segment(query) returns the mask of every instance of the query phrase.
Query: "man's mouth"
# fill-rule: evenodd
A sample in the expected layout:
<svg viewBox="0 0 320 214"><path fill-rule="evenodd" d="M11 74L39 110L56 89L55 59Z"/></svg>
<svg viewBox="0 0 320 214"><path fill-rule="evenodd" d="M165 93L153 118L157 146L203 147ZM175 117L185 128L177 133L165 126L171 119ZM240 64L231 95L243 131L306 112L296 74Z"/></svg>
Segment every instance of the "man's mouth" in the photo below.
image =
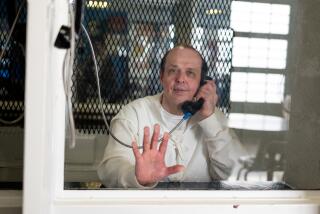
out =
<svg viewBox="0 0 320 214"><path fill-rule="evenodd" d="M174 88L173 91L174 94L178 96L184 96L188 94L188 90L186 89L178 88Z"/></svg>
<svg viewBox="0 0 320 214"><path fill-rule="evenodd" d="M187 91L187 88L183 86L177 85L173 87L173 90L176 91Z"/></svg>
<svg viewBox="0 0 320 214"><path fill-rule="evenodd" d="M187 92L187 90L186 89L178 88L174 88L174 90L173 88L174 92L181 93L179 92L183 93L181 92Z"/></svg>

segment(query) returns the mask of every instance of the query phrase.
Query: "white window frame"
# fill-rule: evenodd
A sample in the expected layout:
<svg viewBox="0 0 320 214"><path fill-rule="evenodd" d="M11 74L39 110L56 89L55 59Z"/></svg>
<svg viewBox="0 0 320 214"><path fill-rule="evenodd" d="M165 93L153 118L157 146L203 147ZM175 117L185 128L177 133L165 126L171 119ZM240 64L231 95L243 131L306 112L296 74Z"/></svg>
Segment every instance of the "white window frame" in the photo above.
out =
<svg viewBox="0 0 320 214"><path fill-rule="evenodd" d="M320 191L230 191L164 190L63 190L64 157L65 101L62 84L62 64L65 51L53 48L53 44L60 26L67 22L67 0L29 0L28 5L27 52L25 137L24 144L24 167L23 214L65 214L75 213L79 214L86 213L157 213L162 214L167 212L176 213L212 213L216 212L223 213L268 213L276 211L280 213L297 213L312 214L319 213Z"/></svg>

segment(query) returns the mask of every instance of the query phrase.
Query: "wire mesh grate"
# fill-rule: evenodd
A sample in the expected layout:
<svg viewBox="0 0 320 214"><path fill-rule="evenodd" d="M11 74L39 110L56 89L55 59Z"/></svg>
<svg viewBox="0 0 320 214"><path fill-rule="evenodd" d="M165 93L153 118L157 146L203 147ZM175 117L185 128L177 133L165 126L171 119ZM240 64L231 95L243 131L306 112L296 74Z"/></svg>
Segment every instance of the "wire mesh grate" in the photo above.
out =
<svg viewBox="0 0 320 214"><path fill-rule="evenodd" d="M4 0L0 2L0 51L1 55L0 68L0 126L6 126L10 125L19 126L23 126L24 103L25 67L26 18L27 6L24 0L10 1L12 0ZM16 27L14 27L10 38L9 37L10 31L13 25ZM15 26L14 23L15 17L18 17ZM21 11L19 14L18 12L21 6ZM12 124L13 121L17 121Z"/></svg>
<svg viewBox="0 0 320 214"><path fill-rule="evenodd" d="M100 81L103 106L108 122L118 113L122 106L137 98L158 93L162 90L159 79L160 61L165 52L177 44L190 44L201 52L209 67L209 76L214 77L218 88L219 101L218 106L226 115L230 108L230 79L233 32L230 27L231 0L219 0L215 1L207 0L156 0L148 1L144 0L134 1L114 0L100 1L87 1L83 23L90 35L96 54ZM97 89L94 71L94 66L88 43L82 31L76 46L76 55L73 78L72 99L77 130L86 133L105 133L106 129L99 111Z"/></svg>
<svg viewBox="0 0 320 214"><path fill-rule="evenodd" d="M162 90L159 80L159 73L160 61L165 52L177 44L183 43L192 45L200 51L209 65L209 75L215 78L218 87L219 101L218 106L226 115L230 108L229 94L230 90L230 75L233 32L230 27L231 0L220 1L200 0L151 0L127 1L123 0L95 1L86 1L83 24L89 32L96 52L101 84L101 91L103 106L108 122L118 113L122 106L137 98L158 93ZM26 5L25 4L14 31L13 35L8 44L0 64L0 118L9 121L16 119L24 112L25 47ZM73 104L76 128L82 132L89 133L105 133L106 129L99 111L94 66L91 55L89 45L81 31L76 47L76 55L72 80ZM18 7L24 0L10 1L0 1L0 42L2 51ZM23 119L18 124L23 126Z"/></svg>

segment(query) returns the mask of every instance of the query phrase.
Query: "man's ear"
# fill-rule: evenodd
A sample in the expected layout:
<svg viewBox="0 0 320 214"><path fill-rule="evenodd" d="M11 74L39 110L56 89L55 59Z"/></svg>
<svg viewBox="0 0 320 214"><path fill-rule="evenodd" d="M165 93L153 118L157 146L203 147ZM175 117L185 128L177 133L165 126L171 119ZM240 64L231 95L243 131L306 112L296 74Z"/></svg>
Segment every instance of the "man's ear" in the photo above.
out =
<svg viewBox="0 0 320 214"><path fill-rule="evenodd" d="M164 71L160 71L160 82L163 86L163 75Z"/></svg>

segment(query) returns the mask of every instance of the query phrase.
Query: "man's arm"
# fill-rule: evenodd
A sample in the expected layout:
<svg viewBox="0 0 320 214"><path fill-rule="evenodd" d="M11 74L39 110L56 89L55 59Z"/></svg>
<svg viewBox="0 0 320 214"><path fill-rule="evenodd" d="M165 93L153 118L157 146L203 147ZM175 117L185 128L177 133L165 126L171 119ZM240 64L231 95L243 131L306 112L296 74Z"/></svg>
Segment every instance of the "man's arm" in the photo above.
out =
<svg viewBox="0 0 320 214"><path fill-rule="evenodd" d="M155 186L159 181L172 174L182 171L184 167L180 165L176 165L167 167L164 160L169 137L168 133L165 133L162 141L158 149L158 143L160 128L159 124L156 124L150 142L150 132L149 127L144 127L143 148L142 153L140 153L136 140L133 140L133 150L122 145L121 145L112 138L108 142L103 160L98 170L98 174L104 185L108 187L122 187L151 188ZM126 135L126 139L132 132L125 120L118 121L113 121L112 126L113 135L120 136ZM131 139L137 139L136 137Z"/></svg>
<svg viewBox="0 0 320 214"><path fill-rule="evenodd" d="M199 121L199 124L203 131L204 135L204 140L208 150L209 160L209 166L208 166L210 175L213 180L223 180L228 178L231 174L234 162L229 156L230 148L232 145L232 138L227 127L225 118L223 114L216 106L218 100L218 96L216 92L216 86L214 80L208 80L205 85L202 86L196 96L197 99L202 98L204 99L204 103L202 107L196 115Z"/></svg>
<svg viewBox="0 0 320 214"><path fill-rule="evenodd" d="M204 135L204 140L208 150L209 166L208 165L210 175L213 180L223 180L227 179L230 175L234 166L234 162L230 156L230 151L232 144L232 138L229 132L229 130L225 125L225 118L222 112L216 109L214 114L204 120L200 121L199 124L203 131Z"/></svg>
<svg viewBox="0 0 320 214"><path fill-rule="evenodd" d="M135 174L135 162L133 154L131 149L121 145L117 142L110 136L109 136L103 159L98 169L98 174L103 184L107 187L125 187L123 188L136 187L143 188L136 179ZM113 134L123 142L127 144L127 145L131 145L132 140L137 137L134 130L137 128L129 121L124 119L115 118L111 124L111 129Z"/></svg>

